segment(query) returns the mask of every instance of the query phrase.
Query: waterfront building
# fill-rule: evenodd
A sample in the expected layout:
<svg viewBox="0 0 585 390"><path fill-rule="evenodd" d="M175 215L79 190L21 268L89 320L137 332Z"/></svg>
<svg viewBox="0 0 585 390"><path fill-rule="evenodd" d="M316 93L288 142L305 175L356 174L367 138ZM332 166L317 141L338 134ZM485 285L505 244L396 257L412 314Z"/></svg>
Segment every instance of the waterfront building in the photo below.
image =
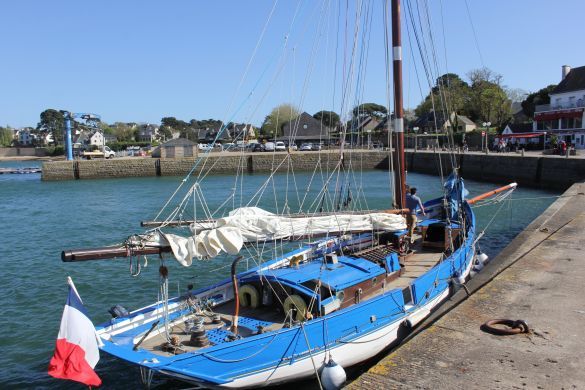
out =
<svg viewBox="0 0 585 390"><path fill-rule="evenodd" d="M546 142L550 142L551 136L556 135L558 142L565 141L568 145L572 145L577 149L585 149L585 129L583 125L585 106L585 66L583 66L571 69L569 65L562 65L562 80L553 91L549 93L550 99L550 104L536 106L535 110L533 126L533 131L546 131Z"/></svg>
<svg viewBox="0 0 585 390"><path fill-rule="evenodd" d="M453 111L447 119L443 113L444 112L432 110L424 114L408 125L412 129L417 128L418 133L422 134L427 133L436 133L436 128L443 132L447 132L447 130L458 132L467 133L477 129L477 125L472 120L465 116L461 115L457 115Z"/></svg>
<svg viewBox="0 0 585 390"><path fill-rule="evenodd" d="M516 147L531 150L540 149L544 148L541 142L543 134L542 132L533 132L533 123L508 123L504 128L500 136L496 137L492 146L497 147L500 139L504 140L510 149Z"/></svg>
<svg viewBox="0 0 585 390"><path fill-rule="evenodd" d="M157 147L152 151L151 156L155 158L183 158L188 157L190 158L196 156L197 152L197 144L185 138L176 138L168 141Z"/></svg>
<svg viewBox="0 0 585 390"><path fill-rule="evenodd" d="M283 125L282 130L282 136L275 138L275 141L281 141L295 143L315 142L317 143L330 141L331 130L321 122L306 112L303 113Z"/></svg>

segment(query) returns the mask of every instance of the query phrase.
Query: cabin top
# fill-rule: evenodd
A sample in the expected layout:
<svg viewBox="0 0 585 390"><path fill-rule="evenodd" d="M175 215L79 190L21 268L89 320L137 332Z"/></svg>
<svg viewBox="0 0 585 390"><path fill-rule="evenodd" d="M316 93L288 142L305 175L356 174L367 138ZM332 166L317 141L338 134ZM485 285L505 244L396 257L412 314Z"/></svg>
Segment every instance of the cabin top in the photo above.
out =
<svg viewBox="0 0 585 390"><path fill-rule="evenodd" d="M245 278L242 282L250 281L257 278L261 275L268 280L277 280L285 284L292 286L298 286L310 281L320 280L324 284L335 290L340 290L376 276L385 273L385 269L374 263L365 259L343 256L338 256L336 260L324 262L322 258L318 260L302 263L297 266L292 266L266 271L258 272L254 275Z"/></svg>

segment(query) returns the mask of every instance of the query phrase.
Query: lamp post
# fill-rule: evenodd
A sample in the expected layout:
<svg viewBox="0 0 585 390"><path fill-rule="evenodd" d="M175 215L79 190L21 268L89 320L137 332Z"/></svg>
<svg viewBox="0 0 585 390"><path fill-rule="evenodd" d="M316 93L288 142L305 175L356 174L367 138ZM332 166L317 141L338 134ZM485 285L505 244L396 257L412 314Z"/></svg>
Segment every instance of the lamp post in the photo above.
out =
<svg viewBox="0 0 585 390"><path fill-rule="evenodd" d="M483 122L483 124L482 124L485 129L484 131L485 139L485 150L487 154L488 146L488 130L491 125L491 122L487 121L489 122ZM482 136L482 138L482 150L483 152L483 147L484 141Z"/></svg>
<svg viewBox="0 0 585 390"><path fill-rule="evenodd" d="M414 126L413 131L415 134L415 143L414 148L415 152L417 151L418 147L417 132L418 134L419 128L420 127L415 127Z"/></svg>

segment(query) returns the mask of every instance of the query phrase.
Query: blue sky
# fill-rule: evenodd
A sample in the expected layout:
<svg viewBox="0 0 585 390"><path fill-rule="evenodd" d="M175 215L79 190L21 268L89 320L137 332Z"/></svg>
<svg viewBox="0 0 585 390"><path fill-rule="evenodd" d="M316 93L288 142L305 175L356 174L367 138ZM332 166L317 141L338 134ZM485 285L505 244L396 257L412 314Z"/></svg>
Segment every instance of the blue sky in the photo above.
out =
<svg viewBox="0 0 585 390"><path fill-rule="evenodd" d="M260 124L273 107L288 101L312 114L322 109L346 111L357 101L384 104L386 99L381 15L383 1L373 0L361 10L371 15L371 28L367 30L368 58L355 58L364 70L360 76L354 75L350 83L361 87L348 90L342 104L342 75L348 75L349 62L343 63L345 6L353 16L358 2L305 0L193 1L53 1L5 0L0 3L0 125L35 126L43 109L52 108L100 114L105 122L126 121L158 123L163 116L174 116L183 120L213 118ZM585 53L582 48L582 17L585 13L585 0L467 0L481 53L479 57L464 0L428 0L440 73L453 72L464 77L469 70L485 66L502 75L505 86L531 91L559 81L562 64L585 66ZM415 107L421 100L407 34L403 31L405 90L405 107ZM350 21L347 42L350 49L354 23ZM428 91L425 80L421 79L424 94ZM442 44L444 24L446 45ZM338 14L343 16L338 27Z"/></svg>

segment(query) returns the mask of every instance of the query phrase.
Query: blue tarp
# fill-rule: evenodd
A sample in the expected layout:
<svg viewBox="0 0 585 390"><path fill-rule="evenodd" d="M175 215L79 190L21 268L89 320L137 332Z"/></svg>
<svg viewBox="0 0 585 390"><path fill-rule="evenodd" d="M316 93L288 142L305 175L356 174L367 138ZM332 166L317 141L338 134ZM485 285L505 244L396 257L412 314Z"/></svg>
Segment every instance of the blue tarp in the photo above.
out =
<svg viewBox="0 0 585 390"><path fill-rule="evenodd" d="M458 215L458 210L459 206L465 198L469 193L465 188L463 179L457 176L455 172L449 176L444 184L444 188L445 188L447 199L450 205L450 211L449 215L450 219L457 219Z"/></svg>

